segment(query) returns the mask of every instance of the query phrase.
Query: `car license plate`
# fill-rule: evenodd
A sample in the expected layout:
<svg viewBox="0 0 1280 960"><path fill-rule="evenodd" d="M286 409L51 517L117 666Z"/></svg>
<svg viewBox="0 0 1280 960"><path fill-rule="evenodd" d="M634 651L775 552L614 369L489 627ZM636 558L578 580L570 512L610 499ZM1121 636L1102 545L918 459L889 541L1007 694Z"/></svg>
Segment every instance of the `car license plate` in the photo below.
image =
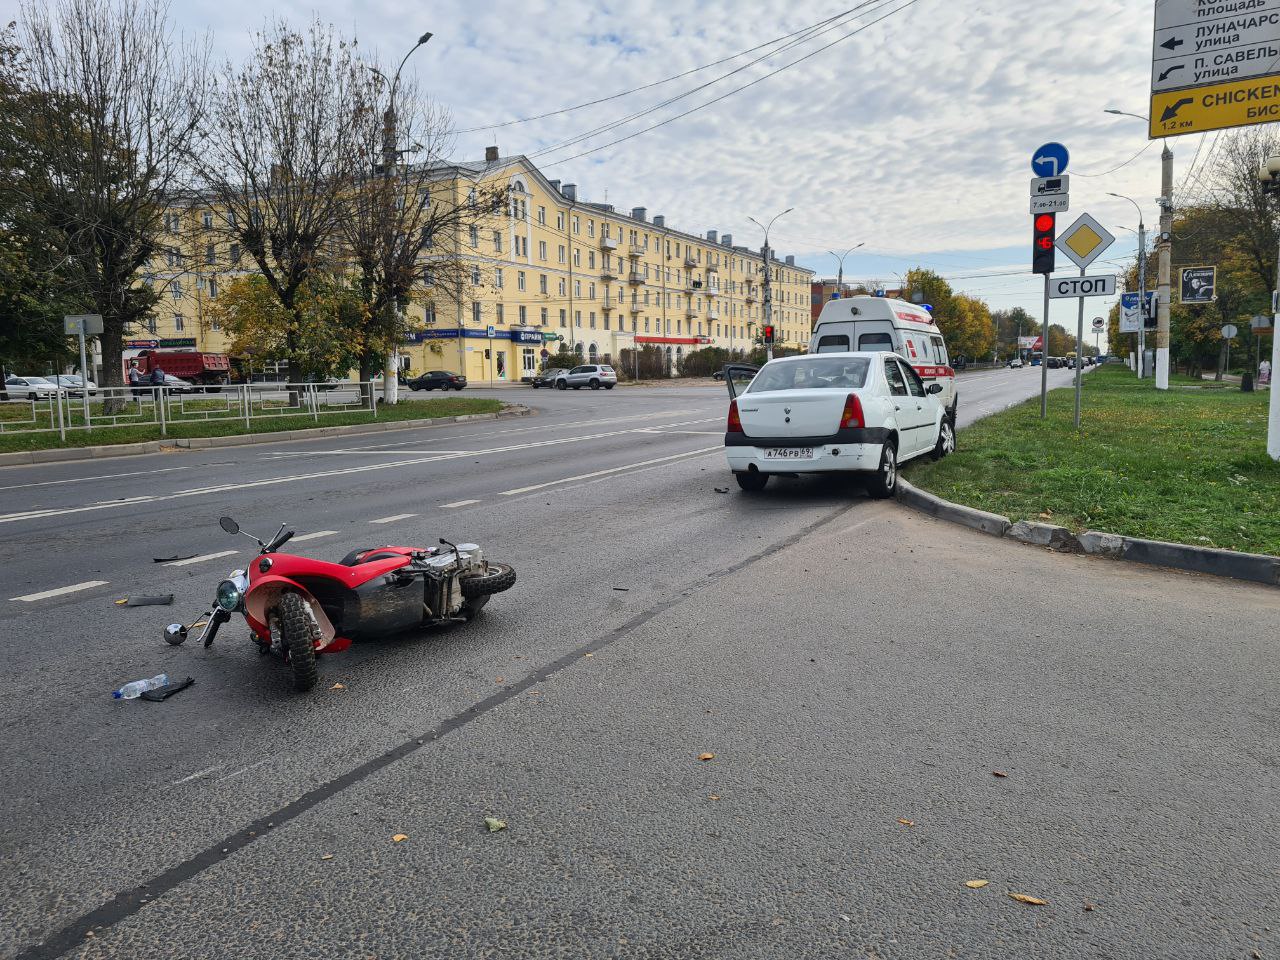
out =
<svg viewBox="0 0 1280 960"><path fill-rule="evenodd" d="M806 460L813 459L813 447L800 447L798 448L769 448L763 450L764 460Z"/></svg>

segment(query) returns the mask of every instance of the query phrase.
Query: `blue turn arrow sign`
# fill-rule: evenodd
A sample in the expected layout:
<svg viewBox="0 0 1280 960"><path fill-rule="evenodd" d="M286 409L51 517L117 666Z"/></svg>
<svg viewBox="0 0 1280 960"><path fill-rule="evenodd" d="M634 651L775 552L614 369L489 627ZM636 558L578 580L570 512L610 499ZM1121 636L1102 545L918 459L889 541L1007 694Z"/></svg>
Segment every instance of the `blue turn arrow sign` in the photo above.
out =
<svg viewBox="0 0 1280 960"><path fill-rule="evenodd" d="M1056 142L1050 142L1043 145L1032 154L1032 168L1037 177L1055 177L1063 175L1068 167L1069 154L1065 146Z"/></svg>

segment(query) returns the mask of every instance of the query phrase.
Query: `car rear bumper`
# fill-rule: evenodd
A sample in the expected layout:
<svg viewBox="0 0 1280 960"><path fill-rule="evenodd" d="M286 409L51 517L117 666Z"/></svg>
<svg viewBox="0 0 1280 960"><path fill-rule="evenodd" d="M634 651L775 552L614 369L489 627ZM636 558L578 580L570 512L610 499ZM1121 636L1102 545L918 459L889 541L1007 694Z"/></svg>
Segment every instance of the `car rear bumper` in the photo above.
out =
<svg viewBox="0 0 1280 960"><path fill-rule="evenodd" d="M767 456L767 451L777 449L801 449L790 444L782 448L743 446L726 446L726 456L729 468L735 473L753 470L763 473L808 473L870 471L878 470L883 443L879 442L846 443L839 442L812 446L812 457L801 459L786 458L780 459Z"/></svg>

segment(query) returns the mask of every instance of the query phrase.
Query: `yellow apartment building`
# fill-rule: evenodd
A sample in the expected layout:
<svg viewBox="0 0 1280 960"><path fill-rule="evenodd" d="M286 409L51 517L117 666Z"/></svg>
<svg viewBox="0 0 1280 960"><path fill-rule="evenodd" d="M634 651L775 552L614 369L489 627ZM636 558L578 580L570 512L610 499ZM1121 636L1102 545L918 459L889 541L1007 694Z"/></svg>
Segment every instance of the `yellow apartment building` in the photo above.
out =
<svg viewBox="0 0 1280 960"><path fill-rule="evenodd" d="M423 252L424 280L407 311L411 335L401 349L402 367L417 372L443 368L463 373L473 382L517 382L537 369L545 352L553 356L563 344L585 361L616 362L624 349L651 346L665 352L673 370L689 352L710 346L749 351L764 321L761 253L735 243L729 234L685 232L639 206L626 212L579 197L575 185L547 179L525 156L500 157L491 147L484 161L441 168L440 187L464 204L471 191L497 187L508 190L508 208L442 241L454 249L429 248ZM150 329L127 341L134 350L154 346L226 352L227 340L207 316L210 304L229 281L252 270L252 263L216 230L213 212L196 203L173 209L164 219L172 243L154 260L152 274L165 288ZM785 346L808 344L812 272L788 258L771 260L774 323ZM461 262L469 274L459 299L431 285L431 259L447 256Z"/></svg>

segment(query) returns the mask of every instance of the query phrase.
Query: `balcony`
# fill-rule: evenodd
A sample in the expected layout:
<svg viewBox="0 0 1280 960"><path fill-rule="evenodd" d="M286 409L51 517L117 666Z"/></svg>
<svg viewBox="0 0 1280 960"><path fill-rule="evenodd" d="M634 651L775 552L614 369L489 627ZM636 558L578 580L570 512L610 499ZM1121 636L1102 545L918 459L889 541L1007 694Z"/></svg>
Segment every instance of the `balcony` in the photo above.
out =
<svg viewBox="0 0 1280 960"><path fill-rule="evenodd" d="M630 313L634 315L642 312L643 306L640 302L634 300L630 302L628 309Z"/></svg>
<svg viewBox="0 0 1280 960"><path fill-rule="evenodd" d="M700 315L698 311L691 306L686 308L685 315L686 319L698 319Z"/></svg>
<svg viewBox="0 0 1280 960"><path fill-rule="evenodd" d="M707 292L701 281L688 281L685 285L683 292L687 295L701 294Z"/></svg>
<svg viewBox="0 0 1280 960"><path fill-rule="evenodd" d="M614 300L606 299L600 303L600 309L607 314L616 309L617 304Z"/></svg>
<svg viewBox="0 0 1280 960"><path fill-rule="evenodd" d="M618 240L612 237L604 236L600 238L599 245L601 250L608 251L613 251L617 249L618 245Z"/></svg>
<svg viewBox="0 0 1280 960"><path fill-rule="evenodd" d="M603 266L600 271L600 279L604 281L610 281L617 280L619 276L619 271L616 267L608 266Z"/></svg>
<svg viewBox="0 0 1280 960"><path fill-rule="evenodd" d="M684 266L688 268L693 268L699 266L699 261L694 257L688 254L684 255Z"/></svg>
<svg viewBox="0 0 1280 960"><path fill-rule="evenodd" d="M709 308L706 315L708 320L713 322L719 320L720 318L719 312L713 308Z"/></svg>
<svg viewBox="0 0 1280 960"><path fill-rule="evenodd" d="M705 268L707 273L718 273L718 266L712 263L708 263Z"/></svg>
<svg viewBox="0 0 1280 960"><path fill-rule="evenodd" d="M647 251L644 247L633 244L628 247L627 256L634 259L642 257Z"/></svg>
<svg viewBox="0 0 1280 960"><path fill-rule="evenodd" d="M752 287L748 287L745 291L744 296L746 301L749 303L755 302L757 298L756 288Z"/></svg>
<svg viewBox="0 0 1280 960"><path fill-rule="evenodd" d="M634 285L645 285L647 280L643 273L637 271L633 271L628 274L628 283Z"/></svg>
<svg viewBox="0 0 1280 960"><path fill-rule="evenodd" d="M702 292L708 296L718 296L721 292L721 287L717 284L709 284L703 288Z"/></svg>

